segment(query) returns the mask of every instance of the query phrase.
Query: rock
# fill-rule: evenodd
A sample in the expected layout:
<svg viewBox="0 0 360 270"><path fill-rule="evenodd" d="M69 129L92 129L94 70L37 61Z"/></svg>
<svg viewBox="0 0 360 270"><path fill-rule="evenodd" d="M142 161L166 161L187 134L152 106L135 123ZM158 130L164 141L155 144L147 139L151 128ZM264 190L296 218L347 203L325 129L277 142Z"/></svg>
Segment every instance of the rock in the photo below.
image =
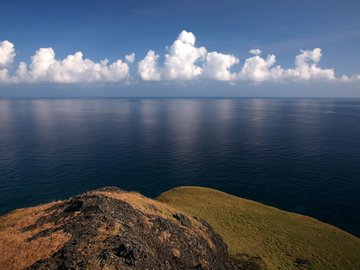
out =
<svg viewBox="0 0 360 270"><path fill-rule="evenodd" d="M176 220L180 221L181 225L185 226L186 227L190 226L190 222L188 218L184 215L179 213L175 213L173 216Z"/></svg>
<svg viewBox="0 0 360 270"><path fill-rule="evenodd" d="M144 197L139 194L126 192L116 188L106 188L89 192L45 207L34 222L21 228L21 233L28 235L24 242L33 253L40 252L41 246L38 242L57 234L69 236L50 254L36 259L29 256L28 261L24 263L26 269L222 269L242 269L238 263L229 256L226 245L221 238L208 223L199 219L184 215L163 204ZM8 269L21 269L15 264L11 265L11 261L16 261L17 256L22 259L21 246L14 260L6 260ZM0 252L7 247L0 244ZM0 263L0 269L4 266Z"/></svg>

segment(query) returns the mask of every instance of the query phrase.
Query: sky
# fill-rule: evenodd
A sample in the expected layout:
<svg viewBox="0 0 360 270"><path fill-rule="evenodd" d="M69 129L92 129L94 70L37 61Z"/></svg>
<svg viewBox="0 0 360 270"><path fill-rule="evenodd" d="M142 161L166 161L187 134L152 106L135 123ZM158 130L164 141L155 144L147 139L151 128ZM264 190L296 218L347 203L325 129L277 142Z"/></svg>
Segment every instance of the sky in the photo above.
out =
<svg viewBox="0 0 360 270"><path fill-rule="evenodd" d="M271 1L241 0L191 0L164 1L134 0L129 1L107 0L56 1L50 0L34 1L2 0L0 6L0 97L109 97L113 96L182 97L360 97L360 2L353 0L309 0L300 1L278 0Z"/></svg>

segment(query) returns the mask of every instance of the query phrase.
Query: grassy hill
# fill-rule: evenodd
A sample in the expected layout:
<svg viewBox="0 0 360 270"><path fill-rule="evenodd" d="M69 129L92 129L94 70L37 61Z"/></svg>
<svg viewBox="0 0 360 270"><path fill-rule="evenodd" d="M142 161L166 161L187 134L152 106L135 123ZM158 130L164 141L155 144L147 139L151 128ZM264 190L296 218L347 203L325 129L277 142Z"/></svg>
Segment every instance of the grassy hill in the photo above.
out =
<svg viewBox="0 0 360 270"><path fill-rule="evenodd" d="M165 203L188 214L202 218L209 223L223 238L228 245L230 254L241 261L247 261L249 268L256 269L259 265L269 269L322 269L326 270L335 269L360 269L360 239L335 227L303 215L287 212L252 201L233 196L213 189L198 187L178 187L160 195L157 200Z"/></svg>

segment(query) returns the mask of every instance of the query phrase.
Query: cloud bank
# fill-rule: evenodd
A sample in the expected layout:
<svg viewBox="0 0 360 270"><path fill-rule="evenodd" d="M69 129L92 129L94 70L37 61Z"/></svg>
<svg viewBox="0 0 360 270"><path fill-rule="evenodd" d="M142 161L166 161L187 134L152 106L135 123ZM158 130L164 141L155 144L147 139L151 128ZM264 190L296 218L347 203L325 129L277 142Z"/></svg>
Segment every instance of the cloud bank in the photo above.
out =
<svg viewBox="0 0 360 270"><path fill-rule="evenodd" d="M77 52L61 60L55 59L55 51L51 48L39 48L31 58L31 63L20 62L18 67L15 71L13 75L9 75L9 66L13 61L15 54L14 45L8 41L0 42L0 82L9 84L14 83L63 83L61 84L78 83L109 82L118 82L129 78L129 65L121 60L110 63L106 59L99 62L98 63L84 57L82 52ZM129 63L134 61L135 54L125 56Z"/></svg>
<svg viewBox="0 0 360 270"><path fill-rule="evenodd" d="M286 69L276 64L276 55L270 54L263 58L261 49L252 49L248 52L254 56L245 59L239 71L232 71L241 62L236 56L214 51L210 52L204 47L197 47L195 44L196 39L193 33L183 30L171 46L165 56L164 64L161 67L158 62L160 56L156 54L153 50L149 51L145 58L140 61L138 65L138 73L142 79L148 81L171 80L184 80L205 79L225 81L231 81L244 80L256 82L273 81L282 82L292 80L298 81L321 80L329 81L337 79L333 69L325 69L318 66L322 56L321 49L317 48L310 50L301 50L299 55L295 57L295 68ZM347 79L344 77L343 82Z"/></svg>
<svg viewBox="0 0 360 270"><path fill-rule="evenodd" d="M183 30L162 57L153 50L149 50L145 57L137 63L137 74L130 74L130 65L135 63L135 53L127 54L124 61L119 59L111 63L106 59L98 62L85 58L82 52L77 52L62 59L56 59L55 51L51 48L39 48L31 58L30 63L20 62L17 67L13 67L16 54L14 44L7 40L0 42L0 84L18 84L57 83L61 84L123 82L137 77L144 81L189 81L196 80L239 81L261 82L316 81L336 81L343 82L360 81L360 75L349 76L345 75L337 77L333 68L323 68L319 66L323 51L319 48L307 50L301 50L295 59L293 68L284 68L276 63L276 57L273 53L263 57L261 49L255 48L248 51L252 56L241 61L235 55L214 51L208 51L205 47L196 45L196 38L194 34Z"/></svg>

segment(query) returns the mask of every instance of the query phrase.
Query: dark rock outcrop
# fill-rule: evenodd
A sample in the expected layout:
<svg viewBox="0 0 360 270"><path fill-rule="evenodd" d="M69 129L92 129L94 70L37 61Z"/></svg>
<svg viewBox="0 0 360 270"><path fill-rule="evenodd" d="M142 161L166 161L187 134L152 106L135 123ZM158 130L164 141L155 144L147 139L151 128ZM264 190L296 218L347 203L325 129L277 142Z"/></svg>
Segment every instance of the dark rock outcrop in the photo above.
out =
<svg viewBox="0 0 360 270"><path fill-rule="evenodd" d="M106 188L83 194L55 204L46 209L43 215L36 219L34 223L23 228L22 233L35 232L26 240L27 244L60 232L70 235L69 240L48 257L39 260L27 266L27 269L222 269L241 269L237 263L229 257L226 245L209 224L199 219L185 215L144 197L136 193L128 193L116 188Z"/></svg>

